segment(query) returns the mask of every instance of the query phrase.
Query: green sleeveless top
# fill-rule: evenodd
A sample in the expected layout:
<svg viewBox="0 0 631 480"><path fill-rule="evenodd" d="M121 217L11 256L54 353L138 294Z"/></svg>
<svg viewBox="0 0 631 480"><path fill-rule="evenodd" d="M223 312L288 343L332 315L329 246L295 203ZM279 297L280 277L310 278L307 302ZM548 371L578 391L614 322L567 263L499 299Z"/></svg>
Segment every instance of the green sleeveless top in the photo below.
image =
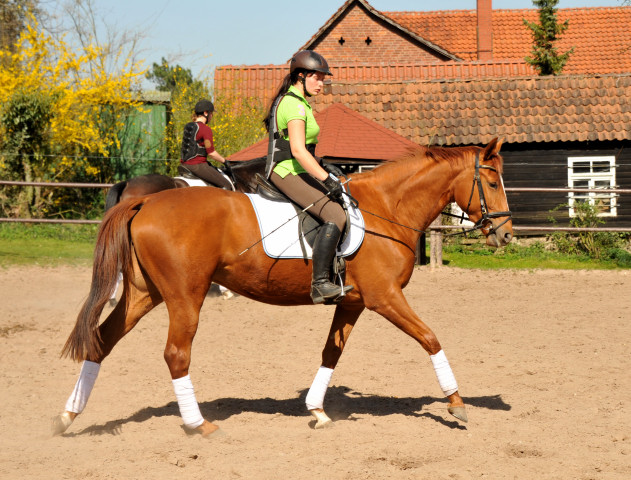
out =
<svg viewBox="0 0 631 480"><path fill-rule="evenodd" d="M304 97L296 87L292 85L289 90L300 98L288 95L283 98L278 106L276 114L278 129L281 132L287 131L287 126L290 121L298 119L306 122L305 141L306 145L318 143L318 137L320 129L314 117L311 107ZM306 172L297 160L292 158L278 163L273 171L283 178L290 173L294 175ZM289 140L289 136L284 136L285 140Z"/></svg>

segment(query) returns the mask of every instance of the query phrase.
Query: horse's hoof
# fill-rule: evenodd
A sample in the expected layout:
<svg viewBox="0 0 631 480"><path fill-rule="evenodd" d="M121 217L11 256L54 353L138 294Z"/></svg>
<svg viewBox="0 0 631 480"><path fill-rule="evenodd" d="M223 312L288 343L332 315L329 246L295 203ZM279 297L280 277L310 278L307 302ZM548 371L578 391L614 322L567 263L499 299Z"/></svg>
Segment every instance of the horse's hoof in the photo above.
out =
<svg viewBox="0 0 631 480"><path fill-rule="evenodd" d="M62 414L57 416L52 419L52 436L58 436L64 433L69 427L73 421L67 413L66 411Z"/></svg>
<svg viewBox="0 0 631 480"><path fill-rule="evenodd" d="M458 419L464 422L468 422L468 419L465 407L463 406L449 406L448 409L449 413L451 414Z"/></svg>
<svg viewBox="0 0 631 480"><path fill-rule="evenodd" d="M324 411L314 409L309 411L315 417L316 421L315 426L314 424L314 429L319 429L328 428L333 426L332 420L328 417Z"/></svg>
<svg viewBox="0 0 631 480"><path fill-rule="evenodd" d="M188 436L200 435L205 438L216 438L226 436L226 433L217 426L205 420L204 419L204 423L198 427L192 428L182 425L182 428Z"/></svg>

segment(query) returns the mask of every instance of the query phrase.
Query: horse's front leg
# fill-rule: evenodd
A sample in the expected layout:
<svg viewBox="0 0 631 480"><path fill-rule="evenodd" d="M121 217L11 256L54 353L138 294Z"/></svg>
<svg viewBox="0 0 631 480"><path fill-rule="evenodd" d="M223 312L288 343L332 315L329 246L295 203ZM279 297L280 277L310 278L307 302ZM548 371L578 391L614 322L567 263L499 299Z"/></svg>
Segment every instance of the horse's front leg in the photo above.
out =
<svg viewBox="0 0 631 480"><path fill-rule="evenodd" d="M340 304L336 308L330 331L324 348L322 354L322 363L310 388L306 398L306 404L307 408L316 419L315 429L326 427L332 425L332 421L325 413L323 407L324 398L332 377L333 371L337 364L353 327L364 309L364 305L346 305Z"/></svg>
<svg viewBox="0 0 631 480"><path fill-rule="evenodd" d="M448 410L452 415L464 422L468 421L464 403L458 391L458 386L452 370L444 352L437 338L433 332L414 312L408 304L401 290L390 289L387 297L380 296L376 301L366 302L366 306L370 309L381 315L420 343L425 350L430 356L440 387L449 401Z"/></svg>

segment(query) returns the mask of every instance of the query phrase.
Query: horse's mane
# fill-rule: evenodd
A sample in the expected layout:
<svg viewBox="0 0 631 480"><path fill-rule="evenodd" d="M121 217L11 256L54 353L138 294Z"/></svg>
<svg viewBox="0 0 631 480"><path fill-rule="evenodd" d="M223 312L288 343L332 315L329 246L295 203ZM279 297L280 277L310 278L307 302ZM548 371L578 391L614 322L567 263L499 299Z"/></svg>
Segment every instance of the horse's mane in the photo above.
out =
<svg viewBox="0 0 631 480"><path fill-rule="evenodd" d="M481 152L483 148L475 146L451 147L443 147L433 146L429 147L423 146L410 148L401 156L389 162L385 162L371 171L374 172L387 173L388 169L410 168L411 163L418 163L417 169L425 162L433 162L437 163L444 162L454 164L465 161L469 152L475 155L476 152ZM503 168L503 163L501 155L496 155L491 158L496 169L501 175Z"/></svg>

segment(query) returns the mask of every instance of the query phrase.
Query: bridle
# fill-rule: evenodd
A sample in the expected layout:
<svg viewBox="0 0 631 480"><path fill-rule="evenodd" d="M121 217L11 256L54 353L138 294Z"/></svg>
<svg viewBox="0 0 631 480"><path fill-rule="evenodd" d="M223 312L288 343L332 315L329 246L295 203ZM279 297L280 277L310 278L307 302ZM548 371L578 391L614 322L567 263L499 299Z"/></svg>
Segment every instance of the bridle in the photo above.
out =
<svg viewBox="0 0 631 480"><path fill-rule="evenodd" d="M466 210L460 216L445 212L441 213L444 215L460 218L461 224L465 218L465 214L468 216L474 193L477 185L480 201L480 205L482 216L470 229L463 229L463 231L452 234L448 234L448 236L453 235L465 234L479 229L483 231L486 227L485 224L490 223L488 230L489 234L494 234L497 230L511 219L512 213L509 211L489 212L480 175L480 169L486 169L497 172L495 167L488 165L480 165L479 158L479 152L475 153L475 169L472 187ZM504 216L508 217L503 222L494 227L490 220L494 218L505 217Z"/></svg>

